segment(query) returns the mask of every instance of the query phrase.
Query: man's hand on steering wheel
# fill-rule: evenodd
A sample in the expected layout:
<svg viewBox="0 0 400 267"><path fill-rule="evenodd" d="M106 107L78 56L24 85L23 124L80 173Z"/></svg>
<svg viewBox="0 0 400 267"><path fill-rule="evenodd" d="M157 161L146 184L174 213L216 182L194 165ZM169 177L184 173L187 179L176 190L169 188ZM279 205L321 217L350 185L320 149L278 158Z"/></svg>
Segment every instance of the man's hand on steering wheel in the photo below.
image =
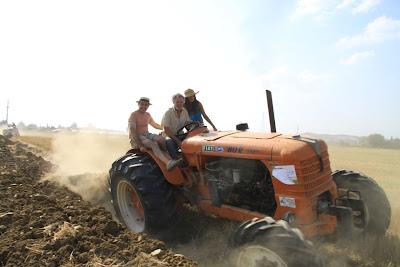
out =
<svg viewBox="0 0 400 267"><path fill-rule="evenodd" d="M183 126L177 130L177 135L179 135L181 131L185 128L187 130L186 134L192 131L197 128L199 128L201 124L199 123L201 122L196 121L192 121L188 123L187 123Z"/></svg>
<svg viewBox="0 0 400 267"><path fill-rule="evenodd" d="M179 136L186 136L189 132L193 131L193 130L203 126L200 122L196 121L192 121L190 122L185 124L185 125L178 129L176 135ZM179 133L185 128L186 128L187 132L182 134Z"/></svg>

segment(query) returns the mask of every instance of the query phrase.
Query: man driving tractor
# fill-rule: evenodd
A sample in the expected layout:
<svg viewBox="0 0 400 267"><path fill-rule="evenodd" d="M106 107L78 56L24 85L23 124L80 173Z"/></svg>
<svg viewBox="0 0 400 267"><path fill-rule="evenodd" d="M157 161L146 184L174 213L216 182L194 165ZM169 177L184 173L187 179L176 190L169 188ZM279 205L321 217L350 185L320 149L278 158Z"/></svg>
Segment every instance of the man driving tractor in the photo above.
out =
<svg viewBox="0 0 400 267"><path fill-rule="evenodd" d="M181 143L185 136L180 134L183 132L178 132L183 126L191 122L189 115L187 111L184 107L185 97L178 93L172 96L172 101L174 105L173 107L167 110L162 119L161 124L164 130L164 134L169 137L166 141L167 150L173 159L177 159L177 148L181 147Z"/></svg>

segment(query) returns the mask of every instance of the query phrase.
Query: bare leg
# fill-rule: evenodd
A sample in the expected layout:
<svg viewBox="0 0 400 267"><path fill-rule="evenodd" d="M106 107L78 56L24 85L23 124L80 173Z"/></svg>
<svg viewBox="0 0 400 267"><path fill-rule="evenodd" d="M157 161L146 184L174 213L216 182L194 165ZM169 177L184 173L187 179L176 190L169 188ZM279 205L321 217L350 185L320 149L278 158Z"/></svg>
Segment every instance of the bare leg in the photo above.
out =
<svg viewBox="0 0 400 267"><path fill-rule="evenodd" d="M170 159L169 160L161 150L158 144L158 143L153 142L152 147L152 149L156 156L166 164L168 163Z"/></svg>
<svg viewBox="0 0 400 267"><path fill-rule="evenodd" d="M179 165L183 160L182 158L178 159L171 159L168 153L169 152L165 152L161 151L159 144L157 141L145 140L143 141L143 145L149 148L151 148L156 157L160 159L164 164L165 162L168 171ZM164 144L166 143L164 142L163 142Z"/></svg>
<svg viewBox="0 0 400 267"><path fill-rule="evenodd" d="M162 136L158 135L160 136L158 136L154 139L158 144L163 151L166 151L167 150L166 145L166 139Z"/></svg>
<svg viewBox="0 0 400 267"><path fill-rule="evenodd" d="M158 158L166 164L168 163L170 159L168 159L160 149L160 148L157 142L152 141L148 140L144 140L146 141L143 141L143 146L144 144L147 148L151 148L154 153L156 156Z"/></svg>

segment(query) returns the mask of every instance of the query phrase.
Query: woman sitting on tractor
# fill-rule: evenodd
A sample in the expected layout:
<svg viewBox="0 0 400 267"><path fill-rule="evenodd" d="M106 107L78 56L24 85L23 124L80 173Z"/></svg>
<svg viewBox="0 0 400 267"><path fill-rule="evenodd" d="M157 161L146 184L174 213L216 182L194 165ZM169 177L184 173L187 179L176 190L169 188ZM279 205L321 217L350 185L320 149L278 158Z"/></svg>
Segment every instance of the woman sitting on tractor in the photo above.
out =
<svg viewBox="0 0 400 267"><path fill-rule="evenodd" d="M185 97L185 102L184 106L185 108L188 112L191 120L203 123L203 118L212 126L214 131L217 131L217 129L205 112L202 103L196 99L196 94L200 92L195 93L193 89L188 89L184 91Z"/></svg>

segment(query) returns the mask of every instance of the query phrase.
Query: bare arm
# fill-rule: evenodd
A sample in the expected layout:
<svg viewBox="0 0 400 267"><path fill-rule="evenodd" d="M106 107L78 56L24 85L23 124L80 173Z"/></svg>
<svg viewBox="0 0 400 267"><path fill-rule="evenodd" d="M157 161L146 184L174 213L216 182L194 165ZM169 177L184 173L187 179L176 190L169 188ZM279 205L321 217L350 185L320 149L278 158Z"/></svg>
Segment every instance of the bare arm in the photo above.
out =
<svg viewBox="0 0 400 267"><path fill-rule="evenodd" d="M162 126L154 121L152 117L150 115L150 125L156 129L161 130L163 130Z"/></svg>
<svg viewBox="0 0 400 267"><path fill-rule="evenodd" d="M214 131L217 131L217 128L215 126L209 118L205 112L202 104L200 102L200 110L205 120L213 127Z"/></svg>

